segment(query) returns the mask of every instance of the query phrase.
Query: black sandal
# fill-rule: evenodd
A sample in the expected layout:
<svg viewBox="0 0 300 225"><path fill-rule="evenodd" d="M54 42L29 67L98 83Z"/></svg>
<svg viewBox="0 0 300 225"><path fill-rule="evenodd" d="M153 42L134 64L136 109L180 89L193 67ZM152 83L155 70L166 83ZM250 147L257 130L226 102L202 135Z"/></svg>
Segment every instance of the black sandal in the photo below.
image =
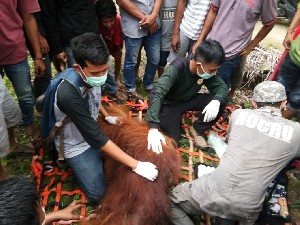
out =
<svg viewBox="0 0 300 225"><path fill-rule="evenodd" d="M126 95L123 93L119 91L115 91L117 92L113 94L107 93L107 97L108 96L110 100L112 100L114 103L121 104L125 103L126 99Z"/></svg>
<svg viewBox="0 0 300 225"><path fill-rule="evenodd" d="M135 91L131 92L127 92L127 101L133 102L137 104L141 104L140 103L141 100L143 103L144 99Z"/></svg>

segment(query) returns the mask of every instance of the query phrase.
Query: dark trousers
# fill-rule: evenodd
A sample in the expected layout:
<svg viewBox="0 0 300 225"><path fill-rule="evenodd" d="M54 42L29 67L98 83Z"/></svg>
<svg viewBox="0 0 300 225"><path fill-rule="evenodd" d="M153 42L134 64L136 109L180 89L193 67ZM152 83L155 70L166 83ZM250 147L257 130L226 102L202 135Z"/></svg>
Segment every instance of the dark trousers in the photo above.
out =
<svg viewBox="0 0 300 225"><path fill-rule="evenodd" d="M36 76L34 80L34 84L33 88L34 90L34 94L35 98L36 98L43 94L47 89L52 77L52 73L51 64L50 58L48 54L46 54L42 56L46 59L44 61L46 68L45 73L43 76L39 77Z"/></svg>
<svg viewBox="0 0 300 225"><path fill-rule="evenodd" d="M238 221L236 221L232 220L219 217L215 217L216 221L215 222L216 225L237 225L238 223Z"/></svg>
<svg viewBox="0 0 300 225"><path fill-rule="evenodd" d="M180 128L182 119L182 115L187 111L202 111L210 102L214 96L210 94L197 94L197 95L186 101L175 104L163 104L160 114L160 127L163 132L167 135L171 137L178 143L179 143L181 133ZM213 124L217 121L224 111L226 106L225 104L221 104L217 117L213 120L209 122L202 122L205 114L201 114L201 115L193 124L196 131L200 134L207 130L211 128Z"/></svg>
<svg viewBox="0 0 300 225"><path fill-rule="evenodd" d="M33 84L34 84L33 87L34 97L37 98L41 95L47 90L48 86L50 83L52 76L51 60L52 60L50 56L51 54L52 53L48 53L43 55L45 66L45 73L43 76L39 77L35 76L35 78ZM35 57L34 52L28 39L26 37L26 44L30 54L33 60Z"/></svg>

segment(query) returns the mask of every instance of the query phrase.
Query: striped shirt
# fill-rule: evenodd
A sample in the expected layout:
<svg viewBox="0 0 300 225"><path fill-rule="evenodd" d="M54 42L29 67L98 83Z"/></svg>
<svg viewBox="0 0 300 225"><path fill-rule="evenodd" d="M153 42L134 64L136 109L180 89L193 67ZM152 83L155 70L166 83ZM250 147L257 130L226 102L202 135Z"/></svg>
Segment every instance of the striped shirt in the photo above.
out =
<svg viewBox="0 0 300 225"><path fill-rule="evenodd" d="M180 27L180 30L189 38L193 40L197 40L199 36L203 26L206 16L208 12L210 3L212 1L208 0L188 0L188 1Z"/></svg>

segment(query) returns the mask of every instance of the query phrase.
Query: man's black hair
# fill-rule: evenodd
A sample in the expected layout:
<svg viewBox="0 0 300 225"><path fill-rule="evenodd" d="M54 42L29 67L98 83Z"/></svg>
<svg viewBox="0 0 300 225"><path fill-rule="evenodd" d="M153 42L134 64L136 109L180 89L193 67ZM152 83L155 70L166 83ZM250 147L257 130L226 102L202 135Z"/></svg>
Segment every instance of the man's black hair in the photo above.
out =
<svg viewBox="0 0 300 225"><path fill-rule="evenodd" d="M104 18L111 17L116 17L117 13L117 11L115 3L111 0L97 0L95 4L95 8L98 19L100 20Z"/></svg>
<svg viewBox="0 0 300 225"><path fill-rule="evenodd" d="M82 69L86 66L86 62L89 62L90 64L97 65L102 65L107 63L108 61L109 56L109 52L107 47L101 35L98 35L94 33L86 33L72 39L71 42L71 46L74 58L77 64L78 63L82 68Z"/></svg>
<svg viewBox="0 0 300 225"><path fill-rule="evenodd" d="M223 48L219 42L214 40L208 39L206 40L204 40L197 48L195 52L194 59L196 61L198 61L209 64L212 63L216 63L217 65L221 65L225 60L225 53Z"/></svg>
<svg viewBox="0 0 300 225"><path fill-rule="evenodd" d="M39 195L38 195L35 182L28 178L21 176L15 176L0 180L0 225L15 225L19 224L26 225L39 225L39 215L37 209L38 209Z"/></svg>

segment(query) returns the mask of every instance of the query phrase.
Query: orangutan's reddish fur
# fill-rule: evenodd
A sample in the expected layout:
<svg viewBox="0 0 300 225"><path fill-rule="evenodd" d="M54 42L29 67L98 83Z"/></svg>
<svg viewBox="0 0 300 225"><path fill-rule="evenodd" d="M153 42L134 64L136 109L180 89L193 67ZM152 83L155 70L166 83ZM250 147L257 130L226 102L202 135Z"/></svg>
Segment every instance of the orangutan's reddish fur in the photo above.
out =
<svg viewBox="0 0 300 225"><path fill-rule="evenodd" d="M171 187L177 183L177 178L180 168L180 158L176 151L176 143L171 139L166 136L167 145L163 145L163 153L158 155L151 150L147 150L147 138L149 127L145 122L139 122L138 120L129 118L128 113L119 107L112 107L107 109L110 115L116 115L124 117L122 126L110 125L100 118L98 122L104 133L125 152L134 158L140 161L148 161L153 163L158 167L159 174L155 182L149 181L133 172L130 168L119 163L109 157L105 158L104 166L107 183L107 191L100 203L100 208L97 212L97 218L89 224L94 225L170 225L170 217L169 192Z"/></svg>

